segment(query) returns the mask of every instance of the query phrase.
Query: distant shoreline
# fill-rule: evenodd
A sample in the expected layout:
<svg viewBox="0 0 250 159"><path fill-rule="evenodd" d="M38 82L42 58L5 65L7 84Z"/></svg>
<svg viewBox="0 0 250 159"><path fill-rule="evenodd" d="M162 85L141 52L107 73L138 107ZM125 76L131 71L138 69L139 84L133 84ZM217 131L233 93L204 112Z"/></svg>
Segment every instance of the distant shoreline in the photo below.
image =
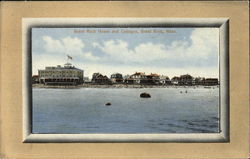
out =
<svg viewBox="0 0 250 159"><path fill-rule="evenodd" d="M52 85L34 84L32 84L32 88L189 88L191 87L196 88L200 88L204 87L207 88L218 87L219 85L210 86L198 85L189 86L177 85L138 85L132 84L134 85L120 84L105 85L89 84L85 84L73 86L68 86Z"/></svg>

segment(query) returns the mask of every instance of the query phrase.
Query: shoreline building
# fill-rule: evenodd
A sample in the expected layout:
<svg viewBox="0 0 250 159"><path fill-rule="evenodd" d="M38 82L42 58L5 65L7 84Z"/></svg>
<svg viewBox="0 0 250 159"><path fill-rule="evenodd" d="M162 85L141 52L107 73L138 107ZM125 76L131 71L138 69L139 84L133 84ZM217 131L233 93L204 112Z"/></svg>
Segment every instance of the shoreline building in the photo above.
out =
<svg viewBox="0 0 250 159"><path fill-rule="evenodd" d="M147 83L147 77L145 73L143 72L137 72L135 73L130 76L130 80L132 80L132 83L135 84L143 84ZM131 83L130 81L129 83Z"/></svg>
<svg viewBox="0 0 250 159"><path fill-rule="evenodd" d="M219 80L216 78L206 78L205 80L205 84L203 85L210 86L219 85Z"/></svg>
<svg viewBox="0 0 250 159"><path fill-rule="evenodd" d="M194 78L194 84L197 85L205 85L205 77L198 77Z"/></svg>
<svg viewBox="0 0 250 159"><path fill-rule="evenodd" d="M159 83L162 85L170 85L171 83L171 81L169 77L167 76L161 75L160 78Z"/></svg>
<svg viewBox="0 0 250 159"><path fill-rule="evenodd" d="M39 83L39 76L37 75L33 75L32 78L32 84L36 84Z"/></svg>
<svg viewBox="0 0 250 159"><path fill-rule="evenodd" d="M122 74L118 73L113 73L115 74L112 74L110 78L113 84L114 83L123 83L123 78Z"/></svg>
<svg viewBox="0 0 250 159"><path fill-rule="evenodd" d="M123 83L128 84L133 84L134 82L133 78L131 78L131 75L125 75L123 81Z"/></svg>
<svg viewBox="0 0 250 159"><path fill-rule="evenodd" d="M57 65L57 67L44 67L46 68L42 70L38 70L39 82L40 83L47 85L78 85L83 83L84 71L73 66L72 65L71 63L67 63L63 66L65 67L61 67L60 65Z"/></svg>
<svg viewBox="0 0 250 159"><path fill-rule="evenodd" d="M174 85L178 85L179 84L179 80L180 78L176 76L174 76L171 80L171 84Z"/></svg>
<svg viewBox="0 0 250 159"><path fill-rule="evenodd" d="M159 75L155 73L151 73L150 75L146 75L147 81L146 83L149 84L158 85L160 82L160 75Z"/></svg>
<svg viewBox="0 0 250 159"><path fill-rule="evenodd" d="M90 81L94 84L111 84L112 83L110 79L105 75L103 75L99 73L94 73L92 76L92 80Z"/></svg>
<svg viewBox="0 0 250 159"><path fill-rule="evenodd" d="M181 85L193 85L193 77L191 75L187 74L183 75L182 74L179 78L178 84Z"/></svg>

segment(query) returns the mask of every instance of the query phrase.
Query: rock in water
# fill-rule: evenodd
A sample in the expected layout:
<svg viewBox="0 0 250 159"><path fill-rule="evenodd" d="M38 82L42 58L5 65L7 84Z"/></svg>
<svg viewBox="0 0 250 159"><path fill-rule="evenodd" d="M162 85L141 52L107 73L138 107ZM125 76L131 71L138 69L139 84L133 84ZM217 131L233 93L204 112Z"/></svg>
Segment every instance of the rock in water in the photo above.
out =
<svg viewBox="0 0 250 159"><path fill-rule="evenodd" d="M144 93L146 92L140 94L141 99L142 98L151 98L151 95L148 93Z"/></svg>
<svg viewBox="0 0 250 159"><path fill-rule="evenodd" d="M104 104L107 106L111 106L111 103L107 102L109 103Z"/></svg>

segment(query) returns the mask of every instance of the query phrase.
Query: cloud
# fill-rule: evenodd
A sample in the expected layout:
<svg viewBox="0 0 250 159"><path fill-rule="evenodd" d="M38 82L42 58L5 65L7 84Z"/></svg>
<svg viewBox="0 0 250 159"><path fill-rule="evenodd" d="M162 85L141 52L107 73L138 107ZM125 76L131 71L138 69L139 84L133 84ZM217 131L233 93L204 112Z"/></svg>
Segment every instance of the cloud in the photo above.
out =
<svg viewBox="0 0 250 159"><path fill-rule="evenodd" d="M59 39L53 39L52 37L48 36L43 36L42 38L45 43L44 48L47 53L51 53L60 54L69 55L74 57L75 56L87 59L87 60L94 61L98 60L99 58L94 56L91 52L84 52L84 48L85 46L84 42L80 39L76 37L70 37L70 36Z"/></svg>
<svg viewBox="0 0 250 159"><path fill-rule="evenodd" d="M155 60L163 58L166 58L168 55L165 50L165 46L162 44L154 44L150 42L146 43L142 43L137 46L133 49L129 49L129 45L128 42L121 40L110 40L106 41L101 44L97 43L93 43L94 47L98 48L107 55L113 60L122 61L127 60L127 62L146 62Z"/></svg>
<svg viewBox="0 0 250 159"><path fill-rule="evenodd" d="M86 52L88 53L83 54L83 57L86 59L88 59L92 61L97 61L101 59L97 56L95 56L90 52Z"/></svg>
<svg viewBox="0 0 250 159"><path fill-rule="evenodd" d="M81 39L74 37L76 38L66 37L61 40L64 47L66 53L68 53L72 55L75 55L73 54L78 55L78 54L80 55L84 53L82 52L85 45L82 41Z"/></svg>
<svg viewBox="0 0 250 159"><path fill-rule="evenodd" d="M45 51L52 53L63 53L64 51L64 47L61 42L60 40L56 40L52 38L49 36L43 36L42 38L45 43L44 47Z"/></svg>
<svg viewBox="0 0 250 159"><path fill-rule="evenodd" d="M172 42L168 45L166 45L162 42L163 43L158 43L148 42L139 44L133 48L129 48L129 42L121 40L108 40L101 43L93 42L92 46L99 49L104 53L114 60L118 62L122 62L126 61L128 63L132 62L133 63L149 63L166 60L164 61L168 61L185 62L185 60L187 64L193 61L195 63L200 61L198 60L205 60L211 57L217 57L219 40L218 29L199 28L201 29L195 29L191 34L189 43L188 40L177 40Z"/></svg>
<svg viewBox="0 0 250 159"><path fill-rule="evenodd" d="M215 29L206 29L198 28L200 29L195 29L192 33L190 39L192 40L192 44L191 46L187 48L187 53L189 57L198 56L199 58L206 59L212 55L212 56L217 54L218 53L219 45L219 30L214 28Z"/></svg>

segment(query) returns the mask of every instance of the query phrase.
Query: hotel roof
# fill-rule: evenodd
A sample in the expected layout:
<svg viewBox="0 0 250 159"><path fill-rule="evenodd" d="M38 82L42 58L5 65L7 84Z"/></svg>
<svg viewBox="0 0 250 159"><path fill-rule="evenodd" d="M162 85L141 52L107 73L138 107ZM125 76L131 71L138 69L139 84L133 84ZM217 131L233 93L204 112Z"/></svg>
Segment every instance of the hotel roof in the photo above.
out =
<svg viewBox="0 0 250 159"><path fill-rule="evenodd" d="M49 66L45 67L45 71L46 70L69 70L69 69L73 70L84 71L80 69L73 66L71 65L73 64L67 63L66 63L63 68L61 65L57 65L56 67L54 66ZM44 70L44 69L38 69L40 70Z"/></svg>

